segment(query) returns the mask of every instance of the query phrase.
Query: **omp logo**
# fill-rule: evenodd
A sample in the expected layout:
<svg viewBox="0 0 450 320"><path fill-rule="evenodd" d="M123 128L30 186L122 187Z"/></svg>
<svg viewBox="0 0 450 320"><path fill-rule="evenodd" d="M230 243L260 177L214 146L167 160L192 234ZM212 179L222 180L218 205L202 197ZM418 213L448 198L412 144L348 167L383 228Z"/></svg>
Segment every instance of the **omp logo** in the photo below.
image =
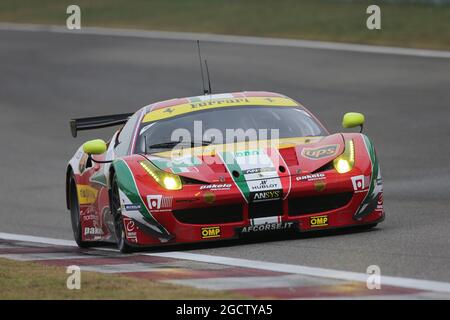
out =
<svg viewBox="0 0 450 320"><path fill-rule="evenodd" d="M277 199L281 197L281 190L271 190L273 191L257 192L255 193L252 199L256 201L261 200Z"/></svg>
<svg viewBox="0 0 450 320"><path fill-rule="evenodd" d="M351 178L354 191L361 191L365 189L365 180L364 175L361 175L352 177Z"/></svg>
<svg viewBox="0 0 450 320"><path fill-rule="evenodd" d="M216 226L212 227L205 227L201 228L201 235L202 239L215 238L217 238L221 236L221 230L219 226Z"/></svg>
<svg viewBox="0 0 450 320"><path fill-rule="evenodd" d="M148 205L150 210L168 209L172 207L172 202L173 198L172 196L152 195L148 195L147 198Z"/></svg>
<svg viewBox="0 0 450 320"><path fill-rule="evenodd" d="M322 216L320 216L312 217L310 219L310 226L313 227L317 227L328 226L328 216L326 215Z"/></svg>
<svg viewBox="0 0 450 320"><path fill-rule="evenodd" d="M304 148L302 151L302 156L303 156L310 159L315 160L327 157L330 157L336 154L339 147L339 146L340 145L337 144L333 145L328 145L316 148Z"/></svg>

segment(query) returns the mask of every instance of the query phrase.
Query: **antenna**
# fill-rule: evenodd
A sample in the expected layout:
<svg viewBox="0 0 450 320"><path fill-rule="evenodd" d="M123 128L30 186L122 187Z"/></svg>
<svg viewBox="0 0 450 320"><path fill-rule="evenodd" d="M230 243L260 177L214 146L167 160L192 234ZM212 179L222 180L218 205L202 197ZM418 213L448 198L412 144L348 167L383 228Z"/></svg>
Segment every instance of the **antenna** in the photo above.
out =
<svg viewBox="0 0 450 320"><path fill-rule="evenodd" d="M209 70L206 58L204 62L205 62L205 64L206 70L208 82L209 92L209 94L212 94L211 84Z"/></svg>
<svg viewBox="0 0 450 320"><path fill-rule="evenodd" d="M198 54L199 59L200 67L202 82L203 94L207 94L208 92L205 88L204 78L202 62L200 47L200 42L201 41L197 40Z"/></svg>

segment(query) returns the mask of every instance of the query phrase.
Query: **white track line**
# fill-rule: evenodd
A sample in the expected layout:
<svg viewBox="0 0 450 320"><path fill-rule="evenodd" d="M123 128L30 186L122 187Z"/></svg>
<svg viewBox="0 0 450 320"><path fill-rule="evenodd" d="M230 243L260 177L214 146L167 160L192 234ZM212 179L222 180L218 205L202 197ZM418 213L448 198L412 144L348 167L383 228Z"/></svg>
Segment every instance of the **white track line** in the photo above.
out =
<svg viewBox="0 0 450 320"><path fill-rule="evenodd" d="M9 31L44 32L71 34L75 35L79 34L92 35L141 38L152 39L175 40L183 40L192 41L199 40L208 42L272 46L292 47L313 49L343 51L383 54L398 55L431 58L450 58L450 51L390 47L384 46L367 45L319 41L273 38L225 35L201 33L154 31L93 27L84 27L80 30L68 30L67 27L51 25L19 24L13 23L0 23L0 30Z"/></svg>
<svg viewBox="0 0 450 320"><path fill-rule="evenodd" d="M363 273L350 272L330 269L311 267L297 265L276 263L243 259L182 252L167 252L163 253L140 253L144 255L172 258L199 262L203 262L231 266L265 270L325 278L361 282L366 282L368 275ZM381 276L381 281L382 285L396 286L406 288L450 293L450 283L389 276ZM5 233L0 233L0 239L19 241L25 241L41 243L53 245L76 246L75 241L24 235ZM97 249L103 250L101 247Z"/></svg>

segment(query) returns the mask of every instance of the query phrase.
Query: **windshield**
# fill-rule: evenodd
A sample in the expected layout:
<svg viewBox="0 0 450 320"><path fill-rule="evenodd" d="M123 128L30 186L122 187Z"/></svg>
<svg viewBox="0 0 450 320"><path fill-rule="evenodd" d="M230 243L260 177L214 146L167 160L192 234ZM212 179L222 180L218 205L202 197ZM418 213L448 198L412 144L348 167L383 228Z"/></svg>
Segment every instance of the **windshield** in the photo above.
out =
<svg viewBox="0 0 450 320"><path fill-rule="evenodd" d="M249 107L225 108L187 113L177 117L143 124L141 128L135 151L137 153L148 153L159 152L163 149L171 149L178 143L182 141L191 146L228 143L257 140L264 140L278 138L288 138L314 136L322 136L327 134L324 128L308 113L301 108L283 107L251 106Z"/></svg>

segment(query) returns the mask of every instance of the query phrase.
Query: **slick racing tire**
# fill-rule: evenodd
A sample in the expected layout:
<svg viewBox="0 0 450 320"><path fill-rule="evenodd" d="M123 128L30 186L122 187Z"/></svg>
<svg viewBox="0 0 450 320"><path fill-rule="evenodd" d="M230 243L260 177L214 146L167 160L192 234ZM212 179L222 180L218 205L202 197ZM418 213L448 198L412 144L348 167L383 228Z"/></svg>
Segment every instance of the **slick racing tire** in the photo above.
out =
<svg viewBox="0 0 450 320"><path fill-rule="evenodd" d="M126 238L123 220L123 217L121 211L121 206L117 178L115 172L112 179L111 188L111 212L113 216L114 222L115 234L117 246L119 250L123 253L129 253L133 251Z"/></svg>
<svg viewBox="0 0 450 320"><path fill-rule="evenodd" d="M75 179L72 173L70 180L70 194L69 192L70 200L70 209L71 221L74 238L77 244L81 248L85 248L93 246L97 243L96 242L86 241L82 241L82 234L80 216L80 210L78 198L78 194Z"/></svg>

